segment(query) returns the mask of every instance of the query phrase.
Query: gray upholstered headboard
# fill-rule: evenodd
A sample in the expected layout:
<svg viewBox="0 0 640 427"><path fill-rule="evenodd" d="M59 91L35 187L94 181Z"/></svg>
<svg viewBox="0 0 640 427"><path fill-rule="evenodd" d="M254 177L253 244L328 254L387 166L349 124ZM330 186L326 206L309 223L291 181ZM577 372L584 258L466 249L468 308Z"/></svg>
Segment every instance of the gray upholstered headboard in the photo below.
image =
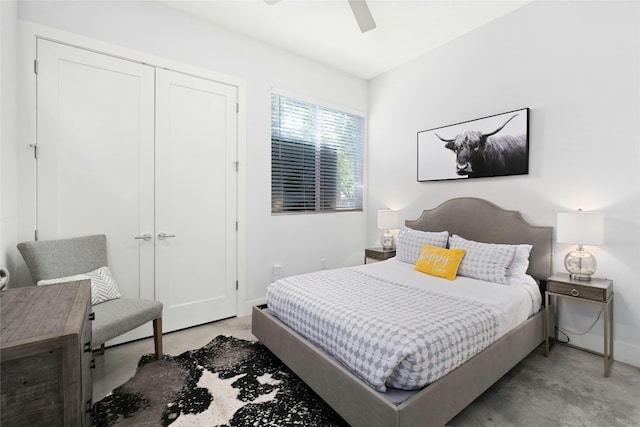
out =
<svg viewBox="0 0 640 427"><path fill-rule="evenodd" d="M436 208L424 211L418 219L405 221L406 226L414 229L426 231L447 231L451 234L456 234L467 239L488 243L521 244L527 243L533 245L528 273L536 279L544 280L551 275L553 227L531 225L524 220L519 212L505 210L488 201L482 199L465 197L448 200Z"/></svg>

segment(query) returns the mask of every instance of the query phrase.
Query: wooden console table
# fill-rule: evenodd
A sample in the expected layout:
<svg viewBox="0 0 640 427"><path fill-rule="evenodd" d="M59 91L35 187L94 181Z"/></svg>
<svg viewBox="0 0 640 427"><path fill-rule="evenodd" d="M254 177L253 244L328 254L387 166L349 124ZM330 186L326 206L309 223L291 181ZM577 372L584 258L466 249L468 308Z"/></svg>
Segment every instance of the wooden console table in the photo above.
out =
<svg viewBox="0 0 640 427"><path fill-rule="evenodd" d="M91 289L89 280L61 284L10 289L0 293L0 425L15 426L91 426L92 384L90 367L92 363L91 342Z"/></svg>

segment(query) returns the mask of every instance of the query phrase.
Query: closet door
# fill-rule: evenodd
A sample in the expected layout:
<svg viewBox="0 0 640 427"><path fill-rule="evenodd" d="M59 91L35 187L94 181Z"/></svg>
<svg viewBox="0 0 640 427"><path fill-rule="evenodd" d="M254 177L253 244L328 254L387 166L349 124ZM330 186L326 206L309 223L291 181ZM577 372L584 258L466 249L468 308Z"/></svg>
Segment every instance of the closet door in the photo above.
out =
<svg viewBox="0 0 640 427"><path fill-rule="evenodd" d="M158 68L156 92L156 269L155 280L157 297L164 303L163 327L167 332L236 315L236 204L237 98L236 87L213 81Z"/></svg>
<svg viewBox="0 0 640 427"><path fill-rule="evenodd" d="M37 228L39 241L93 234L107 234L109 265L124 297L154 299L154 256L153 239L147 241L135 238L146 234L153 235L154 141L154 68L137 63L41 39L38 42L37 107L38 156L37 161ZM128 339L138 338L151 333L150 327L129 335Z"/></svg>

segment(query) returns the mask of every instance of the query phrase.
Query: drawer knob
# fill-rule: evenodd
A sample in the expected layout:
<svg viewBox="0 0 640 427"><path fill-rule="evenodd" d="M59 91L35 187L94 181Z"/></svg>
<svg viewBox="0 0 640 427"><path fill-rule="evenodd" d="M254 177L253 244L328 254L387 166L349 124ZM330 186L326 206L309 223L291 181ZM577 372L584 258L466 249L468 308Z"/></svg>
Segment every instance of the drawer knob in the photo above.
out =
<svg viewBox="0 0 640 427"><path fill-rule="evenodd" d="M95 313L93 312L92 311L89 315L88 319L92 321L95 320Z"/></svg>
<svg viewBox="0 0 640 427"><path fill-rule="evenodd" d="M571 293L571 295L575 297L579 296L579 291L577 289L573 288L570 293Z"/></svg>

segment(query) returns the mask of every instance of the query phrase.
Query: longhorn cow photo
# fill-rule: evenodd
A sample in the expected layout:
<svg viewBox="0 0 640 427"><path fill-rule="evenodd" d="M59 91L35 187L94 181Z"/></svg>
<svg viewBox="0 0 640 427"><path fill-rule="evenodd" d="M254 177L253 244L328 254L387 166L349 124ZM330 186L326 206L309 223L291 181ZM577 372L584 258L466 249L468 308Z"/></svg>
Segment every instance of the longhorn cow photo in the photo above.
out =
<svg viewBox="0 0 640 427"><path fill-rule="evenodd" d="M528 174L528 108L424 131L418 133L418 181L429 181Z"/></svg>

